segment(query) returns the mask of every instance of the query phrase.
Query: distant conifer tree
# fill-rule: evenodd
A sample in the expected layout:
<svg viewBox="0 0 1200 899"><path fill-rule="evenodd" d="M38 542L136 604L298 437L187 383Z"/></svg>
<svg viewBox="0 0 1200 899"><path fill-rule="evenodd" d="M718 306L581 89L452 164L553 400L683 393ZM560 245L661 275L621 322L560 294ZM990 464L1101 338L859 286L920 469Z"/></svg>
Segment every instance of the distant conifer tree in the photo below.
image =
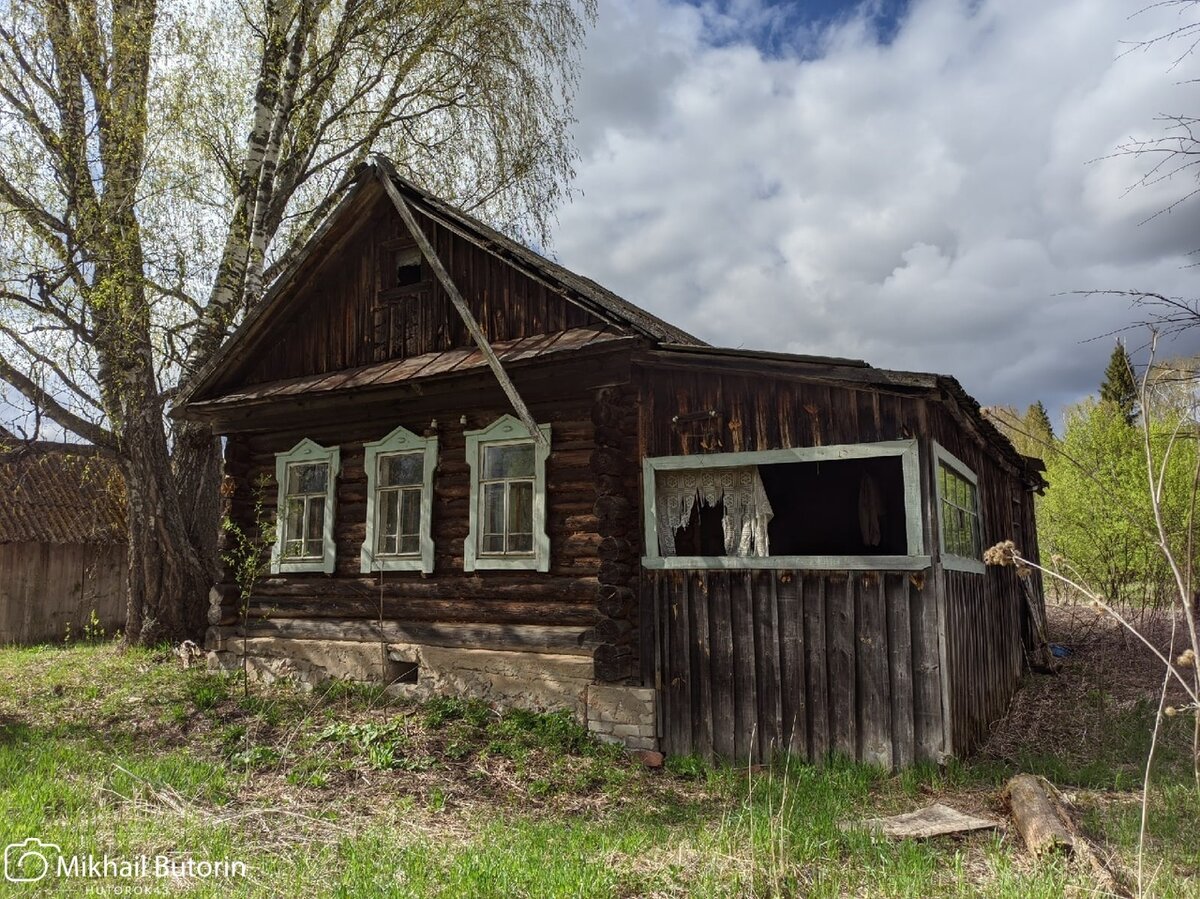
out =
<svg viewBox="0 0 1200 899"><path fill-rule="evenodd" d="M1133 375L1132 364L1124 345L1118 341L1110 358L1100 392L1102 400L1114 404L1122 413L1127 423L1131 424L1136 420L1138 413L1138 388Z"/></svg>

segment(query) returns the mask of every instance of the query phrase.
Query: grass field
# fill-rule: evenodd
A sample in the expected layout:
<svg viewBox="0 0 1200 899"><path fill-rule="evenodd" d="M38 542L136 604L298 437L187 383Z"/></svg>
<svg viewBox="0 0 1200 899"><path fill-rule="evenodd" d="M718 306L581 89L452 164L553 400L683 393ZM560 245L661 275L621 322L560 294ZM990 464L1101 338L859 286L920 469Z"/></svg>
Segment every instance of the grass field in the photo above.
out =
<svg viewBox="0 0 1200 899"><path fill-rule="evenodd" d="M168 650L122 650L114 644L0 649L0 846L37 837L70 856L171 857L175 876L134 879L49 876L34 884L2 884L10 895L367 896L1032 896L1093 895L1097 876L1082 860L1031 860L1010 828L959 839L891 843L839 823L914 809L935 800L1002 818L1000 787L1018 769L1047 775L1080 810L1084 827L1120 878L1135 889L1141 773L1154 708L1153 673L1122 677L1110 670L1119 635L1060 624L1077 649L1061 676L1032 678L983 754L969 762L892 774L836 761L820 768L782 760L760 770L709 766L691 758L670 759L664 769L648 770L616 748L596 744L565 716L496 712L479 703L447 699L413 706L366 687L337 683L309 694L285 685L250 686L182 666ZM1154 896L1200 896L1200 798L1188 773L1186 721L1168 720L1152 792L1144 882ZM247 871L218 878L184 862L243 861Z"/></svg>

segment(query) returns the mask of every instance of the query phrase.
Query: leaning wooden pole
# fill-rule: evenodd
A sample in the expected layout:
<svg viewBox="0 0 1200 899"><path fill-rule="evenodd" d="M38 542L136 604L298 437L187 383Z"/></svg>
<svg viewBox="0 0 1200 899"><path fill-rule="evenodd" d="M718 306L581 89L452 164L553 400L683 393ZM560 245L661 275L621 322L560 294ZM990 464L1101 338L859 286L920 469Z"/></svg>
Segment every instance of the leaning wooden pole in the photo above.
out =
<svg viewBox="0 0 1200 899"><path fill-rule="evenodd" d="M410 207L394 183L386 166L377 161L375 167L385 190L417 244L422 254L436 275L518 416L536 443L545 447L546 441L529 410L502 366L500 361L427 237L419 226Z"/></svg>

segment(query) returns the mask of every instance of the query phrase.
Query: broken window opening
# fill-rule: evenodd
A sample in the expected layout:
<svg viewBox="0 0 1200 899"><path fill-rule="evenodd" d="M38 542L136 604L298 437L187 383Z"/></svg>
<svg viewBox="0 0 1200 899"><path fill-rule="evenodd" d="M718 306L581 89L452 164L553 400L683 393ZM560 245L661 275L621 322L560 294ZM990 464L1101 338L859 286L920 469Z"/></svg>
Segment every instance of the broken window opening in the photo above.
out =
<svg viewBox="0 0 1200 899"><path fill-rule="evenodd" d="M660 556L721 557L906 555L908 551L907 512L902 459L897 455L807 462L788 462L721 469L677 469L656 471L655 491Z"/></svg>
<svg viewBox="0 0 1200 899"><path fill-rule="evenodd" d="M858 555L906 555L908 548L903 468L901 458L893 456L764 465L759 468L766 493L776 513L769 526L771 555L853 556Z"/></svg>

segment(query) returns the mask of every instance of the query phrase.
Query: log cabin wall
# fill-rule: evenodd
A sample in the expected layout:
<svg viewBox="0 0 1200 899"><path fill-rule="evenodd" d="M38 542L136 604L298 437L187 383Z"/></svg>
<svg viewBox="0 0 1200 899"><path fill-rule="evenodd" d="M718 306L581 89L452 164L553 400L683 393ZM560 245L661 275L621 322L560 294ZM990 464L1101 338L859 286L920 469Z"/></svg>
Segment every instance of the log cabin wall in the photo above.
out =
<svg viewBox="0 0 1200 899"><path fill-rule="evenodd" d="M395 253L415 245L389 201L376 202L340 248L299 290L275 328L273 340L260 352L223 376L222 382L248 385L339 370L475 344L439 283L425 265L422 284L412 289L396 290L385 281L393 275ZM488 339L498 341L604 324L594 317L541 284L441 226L422 219L426 233Z"/></svg>
<svg viewBox="0 0 1200 899"><path fill-rule="evenodd" d="M262 481L265 518L274 520L276 501L275 454L287 451L305 436L322 445L341 447L341 471L336 483L335 530L337 557L334 575L292 573L264 577L255 584L248 612L252 620L384 620L415 624L419 632L436 634L438 625L472 625L473 646L511 649L522 640L535 641L524 647L590 654L596 641L591 631L602 618L597 609L602 564L596 507L594 396L589 394L530 404L537 421L551 423L552 441L547 467L547 525L551 546L550 572L508 571L463 572L463 551L469 523L469 477L464 430L483 428L510 410L499 404L480 407L467 401L468 392L460 404L417 419L404 414L356 424L328 417L314 419L310 425L257 434L232 434L227 438L226 471L232 490L229 516L244 530L253 529L254 485ZM439 441L432 524L436 567L429 577L417 572L360 573L360 548L365 536L366 496L363 443L378 439L400 424L418 434L426 432L435 417ZM237 594L226 572L220 623L231 626L237 619Z"/></svg>
<svg viewBox="0 0 1200 899"><path fill-rule="evenodd" d="M255 432L229 434L226 447L226 470L231 518L246 532L254 527L255 484L263 482L264 517L273 521L276 501L275 456L305 437L342 450L334 516L337 559L333 576L291 573L259 579L250 602L251 633L287 636L381 640L380 632L360 625L383 617L393 641L589 655L597 681L637 682L638 666L636 587L641 549L637 507L636 413L626 350L570 364L560 360L523 375L517 382L537 421L551 423L551 452L546 464L547 522L551 554L550 571L463 571L463 549L469 526L469 476L464 431L482 428L509 411L490 373L461 377L457 390L430 394L414 389L361 411L345 404L309 409L307 428L295 426L303 412L257 419ZM434 477L433 532L436 565L431 576L413 572L360 573L360 549L365 534L366 494L363 442L376 440L400 424L417 433L429 432L431 419L438 420L438 466ZM226 571L218 622L228 630L237 619L237 591ZM407 410L394 418L386 409ZM266 421L287 422L272 428Z"/></svg>

